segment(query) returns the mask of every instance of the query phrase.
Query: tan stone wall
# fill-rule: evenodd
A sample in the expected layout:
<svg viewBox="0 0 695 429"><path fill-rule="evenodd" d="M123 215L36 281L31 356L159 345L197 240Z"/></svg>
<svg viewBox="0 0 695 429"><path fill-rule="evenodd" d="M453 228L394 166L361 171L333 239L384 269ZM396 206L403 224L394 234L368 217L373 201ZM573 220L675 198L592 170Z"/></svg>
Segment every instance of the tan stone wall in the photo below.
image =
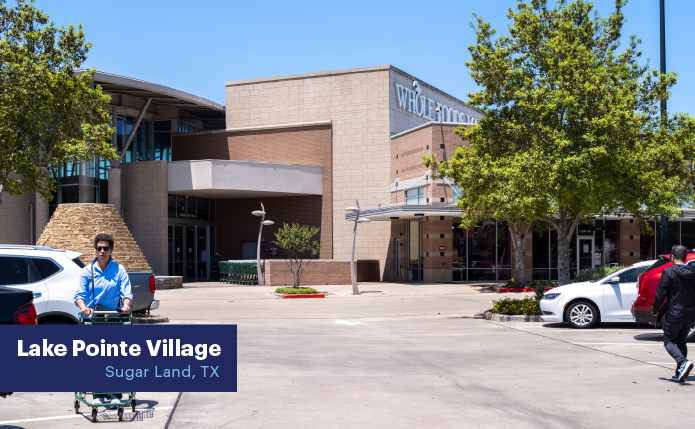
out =
<svg viewBox="0 0 695 429"><path fill-rule="evenodd" d="M101 204L60 204L56 210L52 218L39 238L37 243L59 249L68 250L81 253L80 259L88 265L95 256L94 241L95 236L100 233L109 233L114 239L114 250L112 254L113 259L130 271L152 271L138 245L113 205Z"/></svg>
<svg viewBox="0 0 695 429"><path fill-rule="evenodd" d="M11 196L6 193L2 193L2 202L0 205L0 244L21 244L28 245L32 244L30 236L30 212L29 203L35 203L35 192L29 192L19 197ZM38 237L38 233L34 236Z"/></svg>
<svg viewBox="0 0 695 429"><path fill-rule="evenodd" d="M356 199L364 201L388 189L390 182L390 136L430 121L408 112L399 111L395 84L396 80L412 88L412 77L390 66L377 67L242 81L226 83L227 129L325 121L332 121L333 197L333 258L348 259L351 251L352 223L345 221L344 207L353 206ZM384 269L389 246L390 228L389 222L374 222L360 226L355 255L361 259L378 259ZM456 106L455 100L421 82L423 93L434 99L448 100L449 105ZM374 208L378 202L375 198L364 207Z"/></svg>
<svg viewBox="0 0 695 429"><path fill-rule="evenodd" d="M130 231L156 275L168 275L167 247L168 233L167 234L168 218L167 200L168 196L168 182L167 175L168 165L166 161L151 161L147 162L126 163L121 165L122 173L121 177L122 203L125 207L124 219Z"/></svg>
<svg viewBox="0 0 695 429"><path fill-rule="evenodd" d="M388 150L389 134L389 69L369 72L338 74L328 76L280 79L273 81L227 85L227 129L231 128L324 121L332 121L333 197L332 211L333 223L333 257L337 259L349 259L352 239L352 224L346 221L344 208L353 205L356 198L363 201L388 188L389 154ZM363 259L379 259L383 268L388 247L389 227L388 222L374 222L361 228L356 249L356 257Z"/></svg>

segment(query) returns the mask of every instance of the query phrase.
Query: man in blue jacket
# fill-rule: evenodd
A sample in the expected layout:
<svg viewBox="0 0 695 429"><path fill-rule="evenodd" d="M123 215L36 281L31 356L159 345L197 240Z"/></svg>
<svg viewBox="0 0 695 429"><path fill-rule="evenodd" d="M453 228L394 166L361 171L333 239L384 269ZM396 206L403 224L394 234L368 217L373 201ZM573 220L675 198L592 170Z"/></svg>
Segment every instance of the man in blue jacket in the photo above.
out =
<svg viewBox="0 0 695 429"><path fill-rule="evenodd" d="M652 314L657 316L667 297L667 308L662 320L662 324L664 332L664 345L667 351L676 361L677 365L676 374L673 378L674 381L682 382L686 381L689 374L693 367L693 363L687 360L687 348L686 341L690 328L695 320L695 272L685 265L687 250L683 245L677 245L672 248L671 255L673 266L669 267L664 270L656 291L655 298L652 309Z"/></svg>
<svg viewBox="0 0 695 429"><path fill-rule="evenodd" d="M89 265L83 268L74 300L83 316L88 317L97 309L97 305L113 311L119 311L130 314L132 298L131 285L125 268L114 261L111 257L114 246L114 240L111 235L103 233L97 235L94 240L94 245L96 252L96 256ZM121 403L122 394L94 394L93 404Z"/></svg>

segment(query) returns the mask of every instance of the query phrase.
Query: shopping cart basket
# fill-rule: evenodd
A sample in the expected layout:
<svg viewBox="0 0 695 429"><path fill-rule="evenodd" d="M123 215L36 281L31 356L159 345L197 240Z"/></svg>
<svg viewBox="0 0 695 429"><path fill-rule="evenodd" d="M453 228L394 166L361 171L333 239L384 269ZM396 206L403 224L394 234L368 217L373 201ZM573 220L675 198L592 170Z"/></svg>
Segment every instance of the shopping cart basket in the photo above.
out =
<svg viewBox="0 0 695 429"><path fill-rule="evenodd" d="M132 411L135 412L136 404L136 392L75 392L74 408L76 414L79 414L80 401L87 406L92 408L91 415L92 422L97 422L98 407L117 407L117 413L119 422L123 420L123 411L124 407L131 407ZM116 311L95 311L91 317L86 317L81 314L79 316L79 325L132 325L132 314L120 313ZM119 402L103 403L97 403L89 402L86 396L90 394L94 395L111 394L120 394L124 397ZM127 400L124 395L128 395Z"/></svg>

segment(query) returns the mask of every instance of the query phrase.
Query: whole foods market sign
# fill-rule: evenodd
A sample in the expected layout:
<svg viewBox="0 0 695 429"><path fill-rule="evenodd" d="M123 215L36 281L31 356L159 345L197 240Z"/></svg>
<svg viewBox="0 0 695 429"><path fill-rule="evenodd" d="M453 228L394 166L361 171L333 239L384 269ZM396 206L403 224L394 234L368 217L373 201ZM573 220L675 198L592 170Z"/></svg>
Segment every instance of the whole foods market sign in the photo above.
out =
<svg viewBox="0 0 695 429"><path fill-rule="evenodd" d="M413 81L412 90L399 84L395 83L398 101L398 107L412 113L429 120L438 120L444 122L477 123L477 119L470 116L451 107L445 105L421 94L422 91L417 81ZM436 108L439 108L439 115L437 115Z"/></svg>

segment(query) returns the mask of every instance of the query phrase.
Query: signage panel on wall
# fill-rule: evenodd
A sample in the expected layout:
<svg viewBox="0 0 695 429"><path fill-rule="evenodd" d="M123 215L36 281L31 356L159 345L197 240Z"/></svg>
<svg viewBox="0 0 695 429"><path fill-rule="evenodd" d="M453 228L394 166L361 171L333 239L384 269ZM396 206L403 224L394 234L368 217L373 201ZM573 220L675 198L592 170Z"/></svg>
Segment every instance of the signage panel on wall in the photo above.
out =
<svg viewBox="0 0 695 429"><path fill-rule="evenodd" d="M436 108L439 108L439 114L436 119L443 122L477 123L477 119L470 116L453 108L443 104L421 94L422 91L417 81L413 81L412 90L399 84L395 84L399 108L415 114L431 121L435 120Z"/></svg>

